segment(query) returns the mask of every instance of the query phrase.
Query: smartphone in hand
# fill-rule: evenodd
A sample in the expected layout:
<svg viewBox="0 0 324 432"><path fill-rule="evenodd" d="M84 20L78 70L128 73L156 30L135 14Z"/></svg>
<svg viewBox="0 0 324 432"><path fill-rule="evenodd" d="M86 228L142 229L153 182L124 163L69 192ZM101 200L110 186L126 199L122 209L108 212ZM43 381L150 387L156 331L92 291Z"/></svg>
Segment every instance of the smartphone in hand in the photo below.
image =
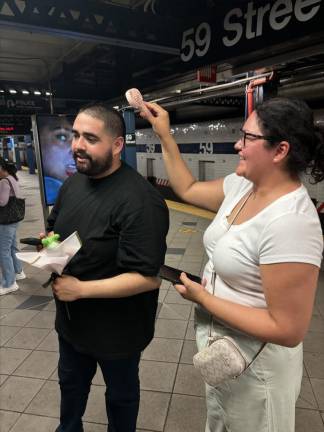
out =
<svg viewBox="0 0 324 432"><path fill-rule="evenodd" d="M181 279L180 281L180 276L182 272L185 272L188 278L195 282L201 284L201 277L196 275L191 274L183 270L174 268L166 265L162 265L159 272L159 277L160 277L173 283L174 284L182 284Z"/></svg>

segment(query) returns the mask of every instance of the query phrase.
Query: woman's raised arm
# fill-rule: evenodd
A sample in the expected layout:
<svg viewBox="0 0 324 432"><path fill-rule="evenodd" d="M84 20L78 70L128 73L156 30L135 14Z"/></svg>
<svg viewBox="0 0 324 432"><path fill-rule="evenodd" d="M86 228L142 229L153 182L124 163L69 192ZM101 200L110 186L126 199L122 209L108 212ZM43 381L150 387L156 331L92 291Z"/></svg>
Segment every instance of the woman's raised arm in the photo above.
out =
<svg viewBox="0 0 324 432"><path fill-rule="evenodd" d="M141 116L149 121L152 126L154 131L161 141L163 158L169 180L174 192L184 201L190 204L198 206L216 212L219 208L224 198L223 185L223 178L202 182L196 180L188 168L181 156L178 146L170 132L170 124L168 112L156 103L144 102L149 111L142 111Z"/></svg>

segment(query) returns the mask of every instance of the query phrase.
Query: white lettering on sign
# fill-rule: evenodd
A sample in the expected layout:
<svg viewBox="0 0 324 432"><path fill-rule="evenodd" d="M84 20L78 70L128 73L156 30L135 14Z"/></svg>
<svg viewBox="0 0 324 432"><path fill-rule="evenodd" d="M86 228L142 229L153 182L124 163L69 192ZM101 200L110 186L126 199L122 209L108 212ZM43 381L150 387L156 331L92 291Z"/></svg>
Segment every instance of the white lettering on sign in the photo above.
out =
<svg viewBox="0 0 324 432"><path fill-rule="evenodd" d="M295 9L295 15L297 19L298 20L302 22L308 21L309 20L314 17L320 8L321 5L317 3L321 3L321 0L300 0L296 2ZM318 6L314 7L307 13L303 11L303 8L309 7L316 4L318 4Z"/></svg>
<svg viewBox="0 0 324 432"><path fill-rule="evenodd" d="M299 22L306 22L313 18L318 12L320 8L322 0L296 0L294 7L292 0L278 0L273 3L271 2L263 6L256 8L252 1L247 4L246 12L244 14L241 8L234 8L227 13L224 19L224 29L232 34L223 37L222 40L225 46L230 47L238 43L244 34L247 40L263 35L263 24L265 20L268 20L270 26L273 30L277 31L281 30L287 26L291 19L293 14Z"/></svg>
<svg viewBox="0 0 324 432"><path fill-rule="evenodd" d="M146 144L146 152L149 153L155 153L155 144Z"/></svg>
<svg viewBox="0 0 324 432"><path fill-rule="evenodd" d="M241 38L243 33L243 28L241 24L239 23L233 23L229 20L233 17L231 16L235 16L238 18L242 17L242 13L241 9L237 8L236 8L232 10L225 16L224 22L224 26L225 30L231 31L236 33L236 35L231 39L230 40L227 36L223 38L223 41L224 45L229 46L235 45Z"/></svg>
<svg viewBox="0 0 324 432"><path fill-rule="evenodd" d="M185 62L190 61L195 54L198 57L203 57L208 51L210 46L211 38L211 32L210 25L204 21L203 23L199 24L197 28L191 28L185 31L184 32L182 37L181 52L181 60Z"/></svg>
<svg viewBox="0 0 324 432"><path fill-rule="evenodd" d="M213 143L211 142L205 142L207 143L201 142L199 146L199 153L206 154L212 154L213 152Z"/></svg>
<svg viewBox="0 0 324 432"><path fill-rule="evenodd" d="M7 102L7 106L8 108L12 108L16 107L19 108L30 107L34 107L36 106L35 101L31 100L12 99L8 99Z"/></svg>
<svg viewBox="0 0 324 432"><path fill-rule="evenodd" d="M293 10L292 5L290 1L288 2L284 0L277 0L273 6L270 12L269 17L269 22L271 27L275 30L280 30L284 28L289 22L291 19L291 14ZM262 30L261 33L259 34L262 34ZM281 22L280 20L281 17Z"/></svg>

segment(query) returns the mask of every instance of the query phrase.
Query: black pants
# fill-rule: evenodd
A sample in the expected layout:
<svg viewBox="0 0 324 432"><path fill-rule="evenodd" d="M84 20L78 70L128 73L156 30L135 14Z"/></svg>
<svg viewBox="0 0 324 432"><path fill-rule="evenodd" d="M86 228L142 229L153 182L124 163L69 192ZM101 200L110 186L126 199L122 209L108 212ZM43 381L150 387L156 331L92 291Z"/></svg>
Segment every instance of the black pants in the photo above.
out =
<svg viewBox="0 0 324 432"><path fill-rule="evenodd" d="M59 347L60 353L58 369L59 381L61 392L60 426L57 428L57 432L83 432L82 420L86 407L92 379L95 375L98 363L101 368L106 386L106 391L105 396L107 415L109 424L108 429L109 432L135 432L139 406L140 395L139 384L138 367L140 359L140 352L126 359L110 360L97 359L91 356L77 352L71 345L61 338L59 338Z"/></svg>

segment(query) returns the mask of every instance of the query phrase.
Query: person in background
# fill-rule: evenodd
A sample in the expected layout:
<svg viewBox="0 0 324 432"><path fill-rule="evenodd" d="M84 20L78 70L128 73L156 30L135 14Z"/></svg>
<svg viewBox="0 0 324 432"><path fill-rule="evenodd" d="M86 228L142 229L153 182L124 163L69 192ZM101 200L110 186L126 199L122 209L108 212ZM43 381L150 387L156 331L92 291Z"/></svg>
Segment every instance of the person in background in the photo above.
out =
<svg viewBox="0 0 324 432"><path fill-rule="evenodd" d="M239 156L236 172L225 177L205 182L196 181L182 159L176 143L171 135L168 113L157 104L145 103L150 112L141 113L152 125L162 144L163 157L171 185L182 201L216 212L216 216L205 232L203 240L209 260L204 270L202 285L192 281L183 272L181 277L182 285L175 285L178 291L184 298L197 302L195 319L198 350L205 348L212 317L213 321L213 336L230 335L238 344L248 360L254 362L235 380L229 380L214 388L206 385L207 415L206 432L244 431L263 432L295 432L295 403L299 395L303 369L303 354L302 343L310 323L322 256L323 239L317 212L301 180L301 175L308 171L315 183L324 180L324 134L314 126L312 112L304 102L295 99L273 98L258 106L245 122L235 146Z"/></svg>
<svg viewBox="0 0 324 432"><path fill-rule="evenodd" d="M57 432L83 432L82 419L86 406L92 379L99 363L107 388L105 393L109 432L135 432L140 398L138 369L141 353L153 338L160 281L156 276L164 260L169 222L168 210L162 196L141 175L119 159L125 140L125 126L123 118L118 111L107 108L103 103L93 103L81 109L73 125L72 150L78 172L71 176L64 182L48 220L47 231L60 234L60 239L64 241L72 232L77 231L83 246L65 268L63 276L56 278L52 285L56 303L56 316L55 327L59 337L59 359L58 372L61 395L60 424Z"/></svg>
<svg viewBox="0 0 324 432"><path fill-rule="evenodd" d="M22 268L21 262L17 259L16 254L18 250L16 244L16 234L18 226L18 223L12 223L10 224L0 224L0 265L2 276L0 286L0 295L8 294L15 291L19 288L16 280L25 278L26 276ZM0 212L7 205L10 196L15 196L20 197L20 190L18 182L18 178L16 174L17 170L14 164L8 162L0 156Z"/></svg>

